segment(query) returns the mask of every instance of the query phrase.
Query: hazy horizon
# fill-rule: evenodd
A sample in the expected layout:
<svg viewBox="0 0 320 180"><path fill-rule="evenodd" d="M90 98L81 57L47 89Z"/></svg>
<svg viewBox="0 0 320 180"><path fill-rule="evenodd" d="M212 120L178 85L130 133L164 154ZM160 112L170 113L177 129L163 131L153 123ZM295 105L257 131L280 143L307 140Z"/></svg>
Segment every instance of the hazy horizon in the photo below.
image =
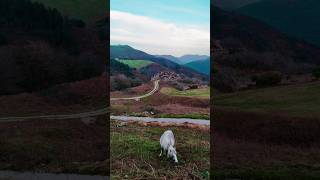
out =
<svg viewBox="0 0 320 180"><path fill-rule="evenodd" d="M165 56L166 55L173 56L177 58L180 58L187 55L203 56L207 56L210 57L210 55L200 54L195 54L191 53L189 54L185 54L178 56L173 55L169 54L151 54L147 52L145 52L151 55ZM144 51L133 46L131 46L127 44L109 44L112 46L129 46L137 50L139 50Z"/></svg>

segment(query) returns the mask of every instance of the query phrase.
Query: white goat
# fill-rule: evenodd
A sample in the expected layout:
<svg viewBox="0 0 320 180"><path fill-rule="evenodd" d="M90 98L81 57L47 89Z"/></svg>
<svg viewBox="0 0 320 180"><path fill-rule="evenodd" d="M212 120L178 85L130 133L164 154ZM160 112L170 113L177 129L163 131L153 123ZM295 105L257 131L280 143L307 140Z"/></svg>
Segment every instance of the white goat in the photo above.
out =
<svg viewBox="0 0 320 180"><path fill-rule="evenodd" d="M173 132L170 130L166 130L162 135L160 139L161 150L160 157L162 156L162 150L167 153L167 158L172 157L177 164L178 162L177 157L177 153L175 147L174 149L175 141L175 140Z"/></svg>

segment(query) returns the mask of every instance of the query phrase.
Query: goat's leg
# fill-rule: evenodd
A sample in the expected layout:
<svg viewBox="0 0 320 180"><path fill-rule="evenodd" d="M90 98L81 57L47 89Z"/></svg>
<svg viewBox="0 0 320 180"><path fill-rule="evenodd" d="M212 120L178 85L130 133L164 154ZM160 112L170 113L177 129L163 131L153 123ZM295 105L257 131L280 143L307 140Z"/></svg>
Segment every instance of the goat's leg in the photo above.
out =
<svg viewBox="0 0 320 180"><path fill-rule="evenodd" d="M162 155L162 148L161 146L161 151L159 155L160 158Z"/></svg>
<svg viewBox="0 0 320 180"><path fill-rule="evenodd" d="M167 151L167 158L169 158L169 148Z"/></svg>

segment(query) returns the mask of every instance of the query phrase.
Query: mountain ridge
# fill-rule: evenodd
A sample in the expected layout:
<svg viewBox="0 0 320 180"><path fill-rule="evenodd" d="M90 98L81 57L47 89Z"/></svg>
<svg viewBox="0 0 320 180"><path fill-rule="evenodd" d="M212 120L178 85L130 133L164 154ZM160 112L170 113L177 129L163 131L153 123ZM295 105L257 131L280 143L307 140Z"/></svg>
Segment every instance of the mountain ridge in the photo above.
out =
<svg viewBox="0 0 320 180"><path fill-rule="evenodd" d="M210 58L207 58L207 59L196 61L190 62L184 65L191 68L199 72L209 75L210 73Z"/></svg>
<svg viewBox="0 0 320 180"><path fill-rule="evenodd" d="M189 54L188 54L178 57L171 55L155 55L156 57L160 57L171 60L172 61L182 65L195 61L199 61L209 58L209 56L205 55Z"/></svg>
<svg viewBox="0 0 320 180"><path fill-rule="evenodd" d="M164 58L151 55L144 52L131 47L132 46L124 45L111 45L110 48L110 58L113 59L119 58L120 59L144 60L148 60L156 63L177 73L181 73L186 75L190 77L194 77L202 79L206 79L210 78L206 75L196 71L188 67L183 66ZM144 70L147 68L143 68ZM155 67L155 65L152 66Z"/></svg>

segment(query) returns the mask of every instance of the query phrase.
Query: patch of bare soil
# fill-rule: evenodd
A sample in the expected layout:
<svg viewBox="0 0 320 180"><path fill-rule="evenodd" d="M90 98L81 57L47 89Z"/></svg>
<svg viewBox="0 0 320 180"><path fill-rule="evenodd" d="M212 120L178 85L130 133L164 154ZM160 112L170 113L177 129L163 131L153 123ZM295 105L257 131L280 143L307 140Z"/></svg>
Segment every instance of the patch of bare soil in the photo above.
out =
<svg viewBox="0 0 320 180"><path fill-rule="evenodd" d="M134 121L126 121L128 122L124 122L120 123L121 126L126 125L137 125L147 127L179 127L183 128L192 129L198 130L206 132L210 132L210 127L205 125L200 125L189 123L182 123L184 124L178 123L166 123L152 122Z"/></svg>
<svg viewBox="0 0 320 180"><path fill-rule="evenodd" d="M210 109L208 108L200 108L196 107L184 106L180 104L163 104L165 105L156 106L155 110L169 114L186 114L192 112L194 112L204 114L208 114L210 113Z"/></svg>
<svg viewBox="0 0 320 180"><path fill-rule="evenodd" d="M144 111L148 111L152 108L156 113L171 114L186 114L190 113L209 114L210 110L210 103L208 99L191 98L183 97L174 97L168 96L163 94L158 91L153 95L145 99L139 100L141 101L128 100L112 101L111 104L112 108L111 112L114 114L119 115L135 113L143 113Z"/></svg>

